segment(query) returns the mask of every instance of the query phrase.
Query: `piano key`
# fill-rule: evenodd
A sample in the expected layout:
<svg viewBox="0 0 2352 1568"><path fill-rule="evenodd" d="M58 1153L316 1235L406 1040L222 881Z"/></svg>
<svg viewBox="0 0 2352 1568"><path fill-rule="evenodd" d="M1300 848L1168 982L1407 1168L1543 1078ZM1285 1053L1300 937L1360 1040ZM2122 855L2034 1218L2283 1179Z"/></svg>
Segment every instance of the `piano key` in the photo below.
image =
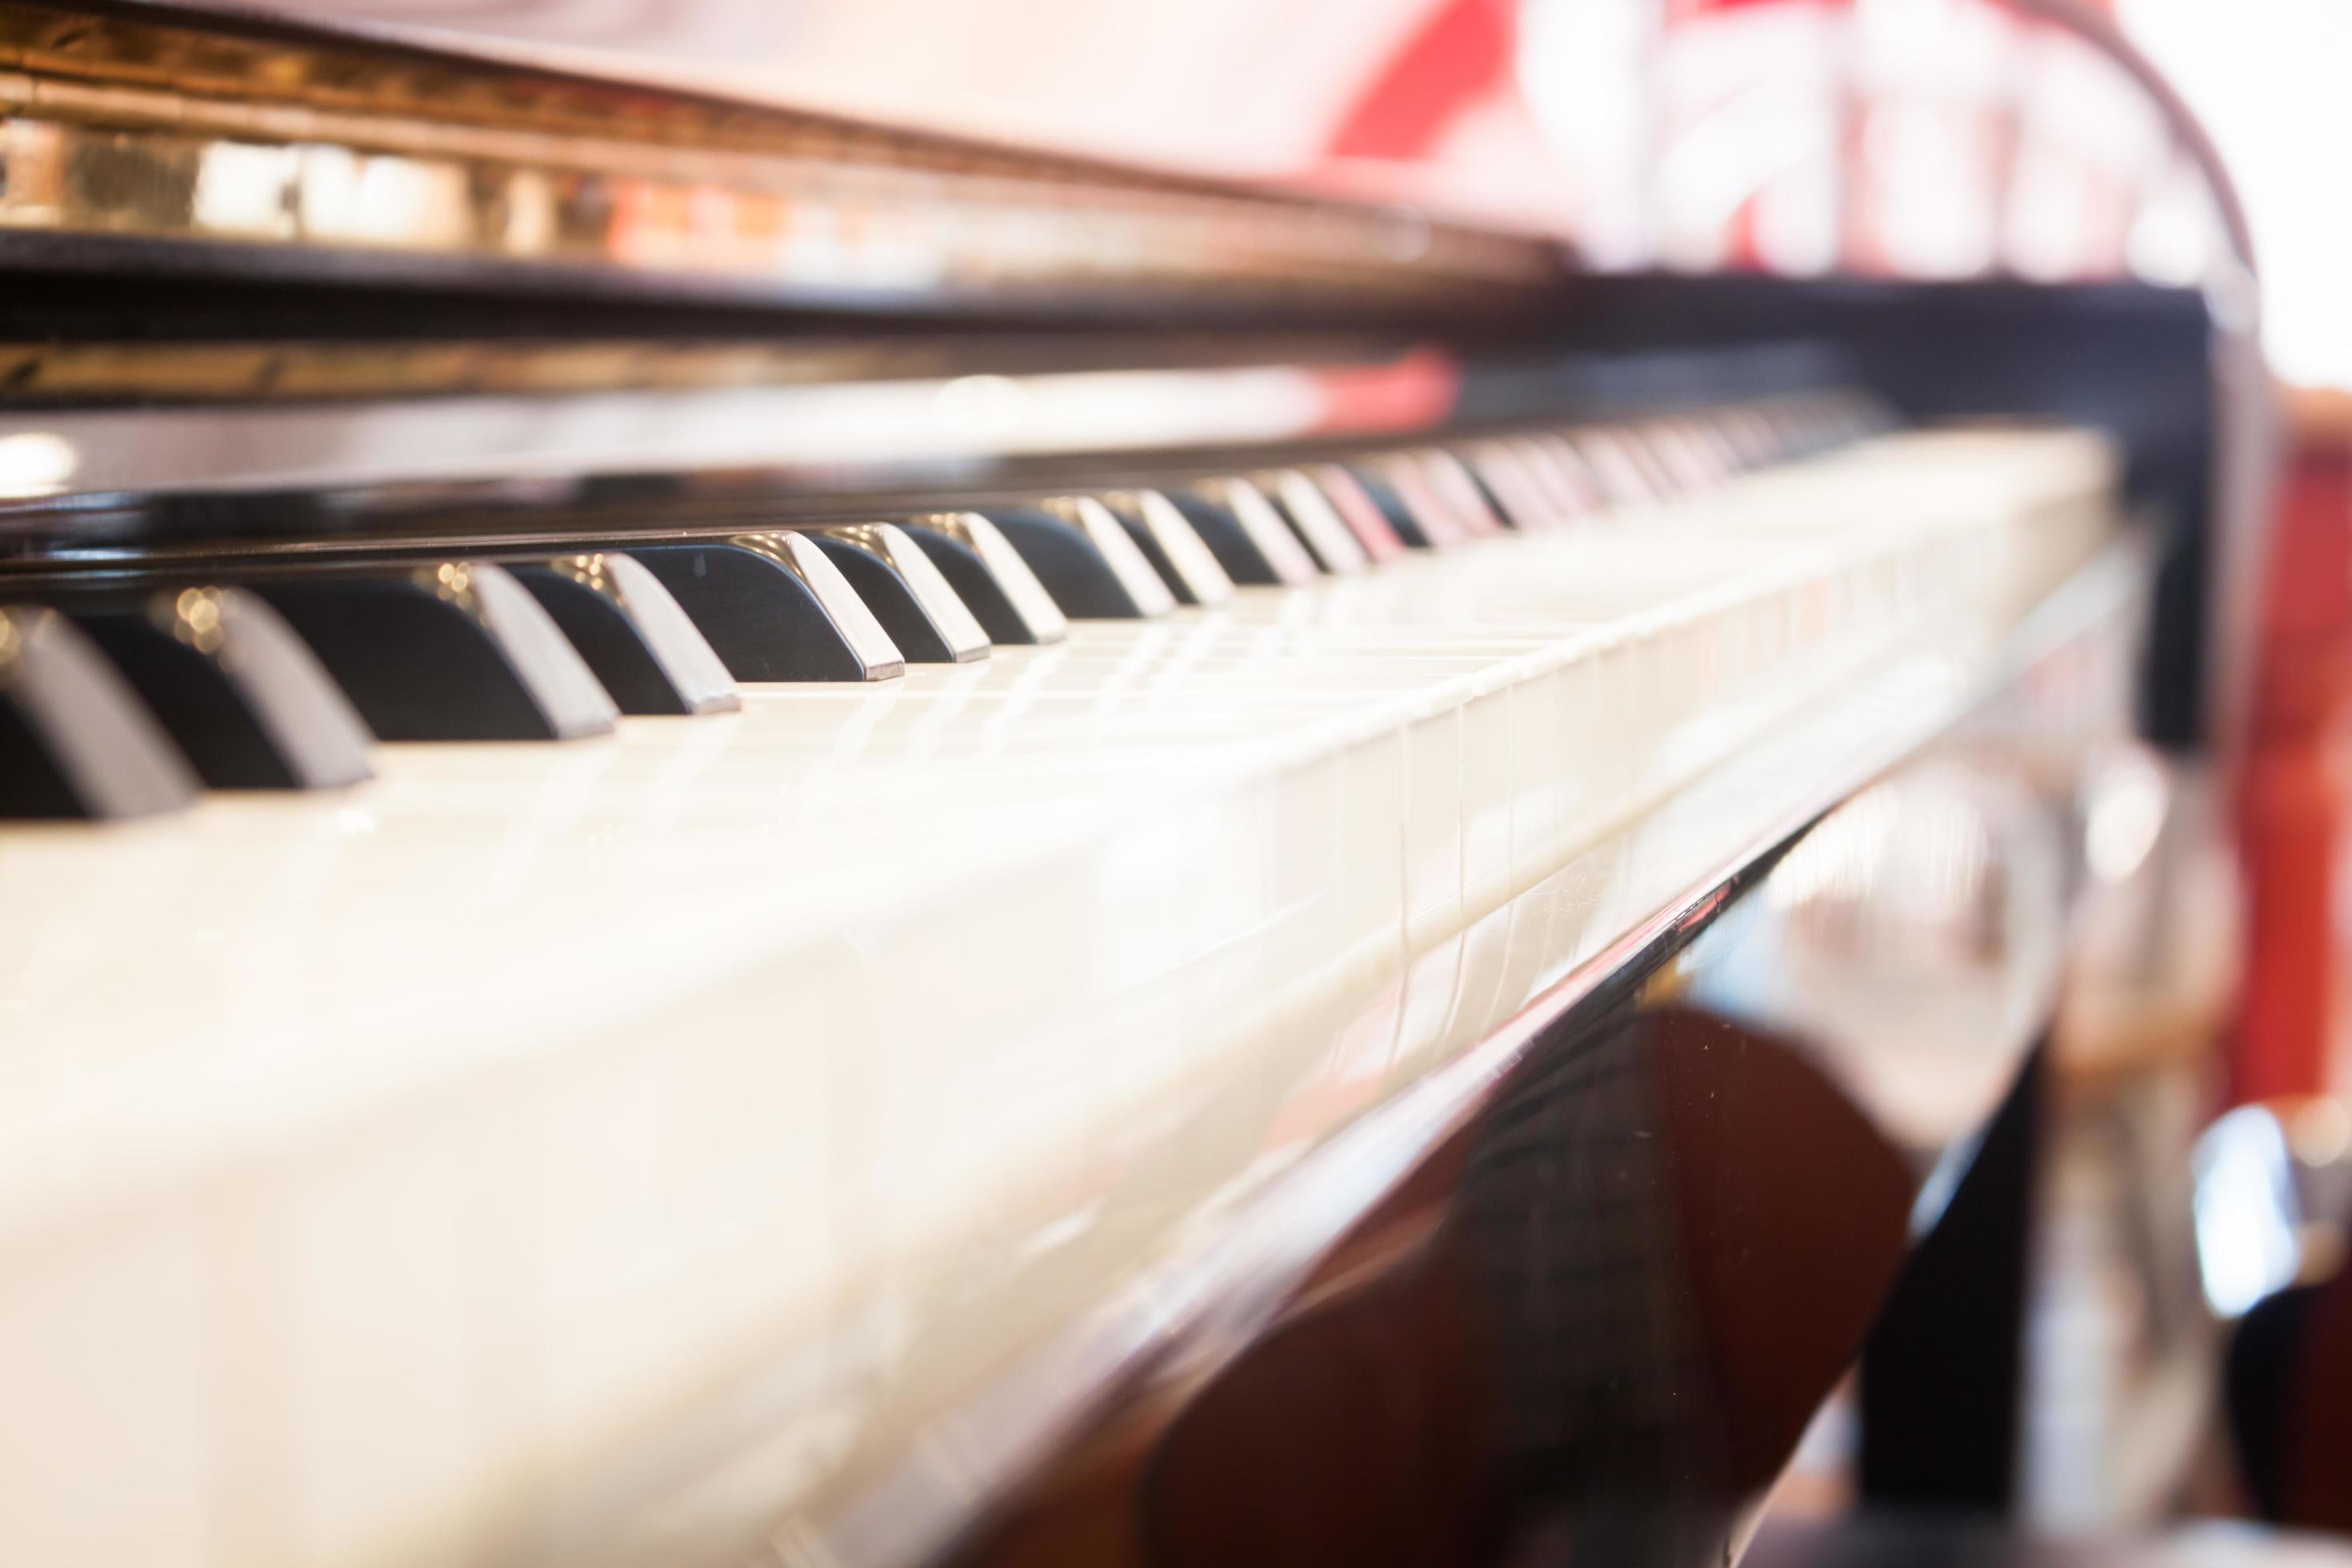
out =
<svg viewBox="0 0 2352 1568"><path fill-rule="evenodd" d="M1656 468L1664 474L1670 494L1687 495L1710 488L1719 478L1706 453L1699 447L1687 426L1672 419L1651 419L1631 432L1637 442L1650 453Z"/></svg>
<svg viewBox="0 0 2352 1568"><path fill-rule="evenodd" d="M1338 463L1309 464L1303 470L1321 490L1374 563L1398 559L1406 553L1408 548L1385 512L1350 469Z"/></svg>
<svg viewBox="0 0 2352 1568"><path fill-rule="evenodd" d="M0 605L0 818L127 818L179 809L194 802L200 784L196 774L129 683L91 640L66 616L47 607Z"/></svg>
<svg viewBox="0 0 2352 1568"><path fill-rule="evenodd" d="M992 521L976 511L929 513L901 522L996 645L1021 646L1057 643L1068 636L1067 619L1021 554Z"/></svg>
<svg viewBox="0 0 2352 1568"><path fill-rule="evenodd" d="M1718 485L1738 475L1743 465L1737 450L1721 425L1712 418L1698 416L1679 416L1670 422L1680 432L1703 466L1706 484Z"/></svg>
<svg viewBox="0 0 2352 1568"><path fill-rule="evenodd" d="M190 587L124 596L58 595L58 603L138 692L207 786L218 789L316 789L345 786L372 777L369 729L309 647L261 597L236 588Z"/></svg>
<svg viewBox="0 0 2352 1568"><path fill-rule="evenodd" d="M1612 446L1604 445L1606 472L1596 464L1594 454L1570 434L1551 433L1535 437L1533 446L1561 477L1562 482L1583 499L1586 514L1596 518L1621 508L1647 504L1652 499L1639 470Z"/></svg>
<svg viewBox="0 0 2352 1568"><path fill-rule="evenodd" d="M774 1370L790 1419L831 1408L801 1397L800 1368L872 1365L871 1396L932 1431L1035 1354L1034 1269L973 1273L966 1380L872 1351L851 1308L931 1288L1050 1186L1082 1220L1129 1172L1102 1159L1155 1100L1205 1109L1146 1149L1203 1192L1231 1185L1276 1137L1303 1142L1362 1114L1363 1096L1450 1068L1530 998L1827 796L1859 784L2007 667L2001 637L2094 537L2045 525L2075 510L2073 491L1947 482L1916 515L1860 470L1739 507L1679 509L1655 534L1598 528L1500 539L1318 594L1253 595L1195 625L1088 624L1053 657L911 671L907 687L748 694L739 721L647 726L583 756L516 747L489 768L448 748L386 748L366 813L277 802L108 840L88 876L44 833L6 845L17 949L42 952L4 997L11 1039L114 1042L105 1070L15 1074L7 1120L35 1141L18 1164L74 1178L11 1184L17 1230L37 1242L104 1222L66 1298L46 1246L0 1288L25 1349L13 1362L20 1436L54 1395L96 1450L130 1454L162 1431L178 1453L263 1458L269 1494L383 1497L387 1462L403 1485L334 1541L342 1557L398 1556L428 1527L436 1542L509 1541L514 1485L668 1557L722 1558L782 1518L816 1519L858 1476L829 1450L814 1467L753 1465L756 1492L686 1552L660 1550L704 1467L663 1471L686 1436L741 1431L739 1391ZM549 1468L540 1424L487 1421L465 1467L386 1443L387 1419L429 1441L478 1389L479 1347L546 1343L553 1394L619 1441L593 1466ZM190 1269L218 1266L254 1332L178 1376L150 1348L186 1343ZM1053 1310L1077 1323L1168 1251L1167 1226L1087 1254ZM54 1485L0 1521L7 1541L75 1542L83 1510ZM892 1203L841 1183L841 1151L889 1154ZM119 1467L143 1508L176 1518L182 1473ZM710 1325L770 1324L751 1373ZM284 1447L281 1415L320 1400L298 1454ZM142 953L141 986L105 984L123 950ZM622 1472L680 1479L610 1500ZM824 1049L777 1049L780 1018ZM47 890L77 894L60 924Z"/></svg>
<svg viewBox="0 0 2352 1568"><path fill-rule="evenodd" d="M1346 471L1372 503L1406 549L1419 552L1433 548L1432 541L1424 532L1420 519L1408 508L1387 472L1375 463L1359 461L1347 466Z"/></svg>
<svg viewBox="0 0 2352 1568"><path fill-rule="evenodd" d="M1737 458L1738 469L1744 470L1761 467L1776 459L1780 441L1773 426L1762 412L1750 405L1718 410L1711 419L1724 434Z"/></svg>
<svg viewBox="0 0 2352 1568"><path fill-rule="evenodd" d="M1099 498L1118 520L1181 604L1215 605L1231 601L1235 585L1182 512L1167 495L1154 489L1107 492Z"/></svg>
<svg viewBox="0 0 2352 1568"><path fill-rule="evenodd" d="M987 658L991 646L987 634L932 562L905 531L892 523L877 522L832 526L817 531L818 544L842 571L909 662L963 663Z"/></svg>
<svg viewBox="0 0 2352 1568"><path fill-rule="evenodd" d="M1617 424L1580 433L1601 449L1622 455L1622 461L1639 476L1641 500L1654 503L1673 499L1681 492L1681 485L1659 458L1641 428Z"/></svg>
<svg viewBox="0 0 2352 1568"><path fill-rule="evenodd" d="M1505 532L1507 526L1473 473L1454 454L1442 448L1430 448L1417 455L1429 487L1458 525L1473 537L1490 536Z"/></svg>
<svg viewBox="0 0 2352 1568"><path fill-rule="evenodd" d="M1370 566L1370 557L1321 489L1304 472L1296 468L1268 471L1253 477L1253 482L1272 500L1323 572L1337 574L1356 574Z"/></svg>
<svg viewBox="0 0 2352 1568"><path fill-rule="evenodd" d="M991 506L983 513L1019 554L1065 616L1074 620L1151 618L1173 610L1176 600L1118 521L1088 497L1086 503Z"/></svg>
<svg viewBox="0 0 2352 1568"><path fill-rule="evenodd" d="M1116 520L1107 520L1118 539L1118 555L1113 555L1077 516L1041 505L990 505L983 513L1021 557L1069 621L1139 621L1176 609L1176 598Z"/></svg>
<svg viewBox="0 0 2352 1568"><path fill-rule="evenodd" d="M566 740L609 734L618 714L612 699L537 599L504 569L488 562L447 561L391 575L334 574L263 579L251 585L305 639L376 736L388 740Z"/></svg>
<svg viewBox="0 0 2352 1568"><path fill-rule="evenodd" d="M1564 524L1570 518L1558 506L1542 480L1531 472L1521 454L1507 441L1495 440L1472 443L1464 448L1465 458L1492 496L1508 524L1521 531L1538 531Z"/></svg>
<svg viewBox="0 0 2352 1568"><path fill-rule="evenodd" d="M1531 476L1542 486L1560 517L1571 522L1591 520L1607 509L1609 502L1587 464L1562 437L1556 435L1534 435L1514 438L1509 444Z"/></svg>
<svg viewBox="0 0 2352 1568"><path fill-rule="evenodd" d="M1407 454L1392 453L1371 458L1369 464L1386 490L1383 505L1409 545L1428 549L1447 549L1463 542L1467 534L1427 481L1419 463ZM1382 498L1382 490L1367 479L1367 489L1373 489L1376 498Z"/></svg>
<svg viewBox="0 0 2352 1568"><path fill-rule="evenodd" d="M588 552L505 564L561 628L624 713L644 715L695 715L736 710L741 705L728 668L693 622L647 567L623 552Z"/></svg>
<svg viewBox="0 0 2352 1568"><path fill-rule="evenodd" d="M627 551L668 591L737 681L880 681L904 673L904 656L815 539L797 531L741 533L724 540L634 546Z"/></svg>
<svg viewBox="0 0 2352 1568"><path fill-rule="evenodd" d="M1244 585L1295 585L1314 580L1320 574L1314 559L1257 487L1239 479L1221 479L1196 482L1170 490L1171 497L1235 584Z"/></svg>

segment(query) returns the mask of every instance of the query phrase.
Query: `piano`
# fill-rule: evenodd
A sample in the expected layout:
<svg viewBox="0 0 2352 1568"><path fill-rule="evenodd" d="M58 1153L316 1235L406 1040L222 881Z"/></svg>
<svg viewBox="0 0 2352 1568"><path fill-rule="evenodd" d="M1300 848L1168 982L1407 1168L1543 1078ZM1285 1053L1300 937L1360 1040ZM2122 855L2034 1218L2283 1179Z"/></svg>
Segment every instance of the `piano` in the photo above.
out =
<svg viewBox="0 0 2352 1568"><path fill-rule="evenodd" d="M1910 1279L1998 1201L2082 911L2158 855L2167 810L2147 756L2194 757L2216 728L2227 426L2207 297L2188 288L1605 273L1526 225L782 107L719 67L446 16L0 3L0 1560L94 1564L1729 1561L1812 1415L1869 1340L1925 1323L2014 1369L2014 1294L1954 1328ZM1868 1384L1872 1441L1904 1429L1893 1375Z"/></svg>

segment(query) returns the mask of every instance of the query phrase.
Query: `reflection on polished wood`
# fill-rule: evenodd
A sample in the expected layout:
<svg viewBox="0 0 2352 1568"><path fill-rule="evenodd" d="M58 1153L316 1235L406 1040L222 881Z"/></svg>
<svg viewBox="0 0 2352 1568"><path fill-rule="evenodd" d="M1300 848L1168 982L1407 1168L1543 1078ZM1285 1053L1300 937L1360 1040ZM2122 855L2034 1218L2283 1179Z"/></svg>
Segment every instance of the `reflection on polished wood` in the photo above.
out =
<svg viewBox="0 0 2352 1568"><path fill-rule="evenodd" d="M1292 198L834 121L772 108L613 84L278 28L196 27L161 18L78 15L15 0L0 7L0 227L64 238L182 242L288 255L288 265L316 270L315 252L666 279L670 286L833 300L1131 294L1181 286L1194 297L1350 299L1361 306L1443 300L1476 310L1557 280L1561 259L1549 243L1434 223L1415 214Z"/></svg>

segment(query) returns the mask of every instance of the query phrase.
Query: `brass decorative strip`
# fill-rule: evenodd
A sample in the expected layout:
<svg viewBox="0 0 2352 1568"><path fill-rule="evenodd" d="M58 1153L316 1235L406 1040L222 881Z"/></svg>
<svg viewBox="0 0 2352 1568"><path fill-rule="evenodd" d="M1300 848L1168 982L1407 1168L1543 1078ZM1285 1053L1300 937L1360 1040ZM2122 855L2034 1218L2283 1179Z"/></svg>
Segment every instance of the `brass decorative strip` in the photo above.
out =
<svg viewBox="0 0 2352 1568"><path fill-rule="evenodd" d="M1409 212L1287 197L861 127L763 107L655 92L407 50L225 33L111 16L65 16L38 5L0 2L0 230L572 268L834 299L1043 294L1172 286L1265 294L1312 289L1349 299L1547 283L1561 265L1551 242L1437 223Z"/></svg>

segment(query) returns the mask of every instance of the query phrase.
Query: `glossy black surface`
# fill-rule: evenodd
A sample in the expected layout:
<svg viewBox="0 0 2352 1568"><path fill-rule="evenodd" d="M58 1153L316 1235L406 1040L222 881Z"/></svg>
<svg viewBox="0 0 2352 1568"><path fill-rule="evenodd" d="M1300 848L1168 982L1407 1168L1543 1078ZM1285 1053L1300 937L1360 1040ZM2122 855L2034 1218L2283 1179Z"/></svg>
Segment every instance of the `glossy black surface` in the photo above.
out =
<svg viewBox="0 0 2352 1568"><path fill-rule="evenodd" d="M200 784L196 774L131 687L94 643L67 617L40 605L0 605L0 819L129 818L182 808L193 801Z"/></svg>
<svg viewBox="0 0 2352 1568"><path fill-rule="evenodd" d="M277 642L250 635L236 619L207 626L208 637L178 635L171 621L170 594L148 597L66 596L60 605L127 679L209 787L219 789L286 790L339 786L369 777L365 733L314 664L299 670L285 666L301 658L301 646L281 634Z"/></svg>
<svg viewBox="0 0 2352 1568"><path fill-rule="evenodd" d="M1366 464L1349 464L1349 470L1374 503L1402 542L1411 549L1430 549L1431 542L1394 487L1381 475Z"/></svg>
<svg viewBox="0 0 2352 1568"><path fill-rule="evenodd" d="M15 701L0 701L0 818L30 819L81 818L95 814L49 744L47 737Z"/></svg>
<svg viewBox="0 0 2352 1568"><path fill-rule="evenodd" d="M1139 551L1181 605L1198 605L1199 599L1151 531L1139 515L1128 506L1110 502L1110 510ZM1171 498L1181 512L1184 507Z"/></svg>
<svg viewBox="0 0 2352 1568"><path fill-rule="evenodd" d="M680 605L737 680L746 681L863 680L866 669L808 586L789 568L761 552L722 542L632 547L628 553L647 568Z"/></svg>
<svg viewBox="0 0 2352 1568"><path fill-rule="evenodd" d="M1280 581L1271 563L1250 539L1231 508L1223 502L1194 490L1175 488L1168 496L1236 585L1270 585Z"/></svg>
<svg viewBox="0 0 2352 1568"><path fill-rule="evenodd" d="M1017 506L988 506L982 511L1017 552L1065 616L1074 619L1133 619L1144 614L1100 552L1079 528L1040 510ZM994 630L984 616L982 622L994 638Z"/></svg>
<svg viewBox="0 0 2352 1568"><path fill-rule="evenodd" d="M845 541L821 536L814 542L857 594L908 662L951 663L956 661L947 639L901 577L875 554Z"/></svg>
<svg viewBox="0 0 2352 1568"><path fill-rule="evenodd" d="M1399 1238L1378 1246L1348 1284L1306 1300L1188 1405L1143 1469L1139 1499L1144 1560L1156 1563L1540 1562L1696 1564L1719 1563L1738 1510L1775 1477L1819 1403L1853 1357L1902 1261L1916 1180L1905 1159L1797 1042L1683 1007L1629 1008L1544 1037L1451 1152L1422 1212L1391 1221Z"/></svg>
<svg viewBox="0 0 2352 1568"><path fill-rule="evenodd" d="M614 599L568 574L540 563L509 563L507 567L547 612L625 714L681 716L696 711L690 700L672 679L640 628Z"/></svg>
<svg viewBox="0 0 2352 1568"><path fill-rule="evenodd" d="M405 576L259 583L255 587L311 647L377 737L386 740L492 741L559 739L561 734L520 671L479 617Z"/></svg>

